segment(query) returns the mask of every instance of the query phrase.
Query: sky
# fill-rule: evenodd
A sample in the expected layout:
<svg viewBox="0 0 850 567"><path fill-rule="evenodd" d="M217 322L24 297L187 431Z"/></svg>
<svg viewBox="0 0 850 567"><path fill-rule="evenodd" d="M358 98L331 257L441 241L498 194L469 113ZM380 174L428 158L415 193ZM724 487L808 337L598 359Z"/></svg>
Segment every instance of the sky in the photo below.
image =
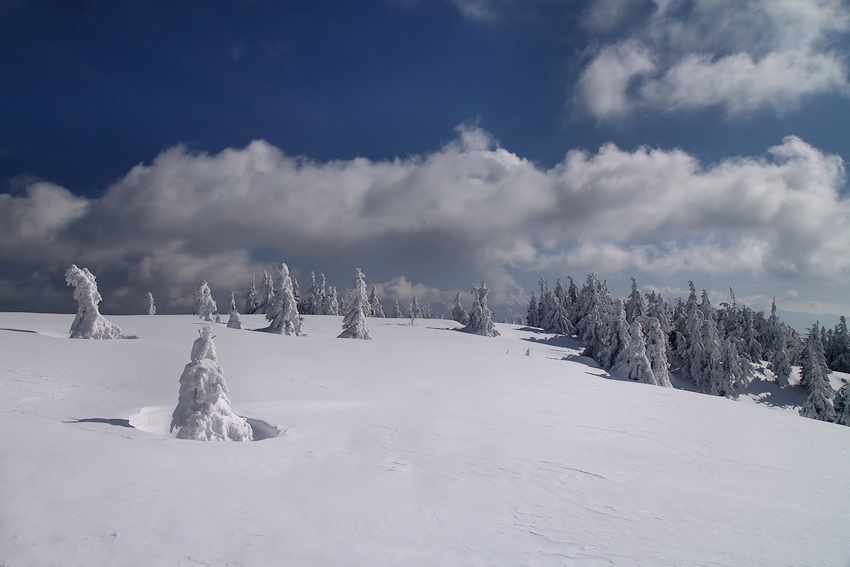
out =
<svg viewBox="0 0 850 567"><path fill-rule="evenodd" d="M413 295L448 315L456 290L470 308L469 288L486 279L495 316L521 315L539 280L573 277L580 286L592 271L605 280L615 297L628 294L631 279L671 300L687 294L689 279L720 303L732 287L739 301L767 310L774 296L781 309L818 314L850 312L850 205L844 160L850 158L850 7L846 2L773 0L391 0L352 2L193 1L9 0L0 8L0 311L73 311L75 305L63 274L72 263L89 268L98 278L105 313L143 313L151 290L160 313L188 313L199 281L207 279L223 311L233 290L239 303L251 279L285 261L305 291L312 271L326 274L329 284L345 290L359 266L390 312L394 299L405 305Z"/></svg>

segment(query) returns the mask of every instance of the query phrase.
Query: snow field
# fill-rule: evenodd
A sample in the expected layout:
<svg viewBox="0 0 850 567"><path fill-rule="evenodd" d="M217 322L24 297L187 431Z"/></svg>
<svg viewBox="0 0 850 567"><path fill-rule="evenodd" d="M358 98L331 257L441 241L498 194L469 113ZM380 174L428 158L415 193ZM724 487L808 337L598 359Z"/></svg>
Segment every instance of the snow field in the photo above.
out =
<svg viewBox="0 0 850 567"><path fill-rule="evenodd" d="M500 323L498 339L457 332L458 324L442 320L368 319L372 341L337 339L343 317L305 316L301 338L213 326L216 350L236 413L279 426L281 436L249 443L183 441L166 434L182 371L203 322L192 316L110 316L133 340L93 341L66 339L74 315L0 314L0 495L0 563L54 565L846 565L850 559L850 430L751 402L780 395L766 383L746 403L618 380L582 356L576 340ZM245 330L266 327L263 315L242 316Z"/></svg>

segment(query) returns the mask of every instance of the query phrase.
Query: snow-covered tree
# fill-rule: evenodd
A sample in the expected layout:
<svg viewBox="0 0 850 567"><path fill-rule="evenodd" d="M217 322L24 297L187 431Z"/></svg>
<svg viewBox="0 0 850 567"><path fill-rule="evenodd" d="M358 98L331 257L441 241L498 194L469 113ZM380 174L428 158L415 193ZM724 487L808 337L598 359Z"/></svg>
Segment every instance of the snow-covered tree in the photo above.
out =
<svg viewBox="0 0 850 567"><path fill-rule="evenodd" d="M468 324L469 320L469 316L461 304L461 299L459 290L456 294L454 307L451 314L451 318L462 325Z"/></svg>
<svg viewBox="0 0 850 567"><path fill-rule="evenodd" d="M575 331L570 321L570 312L565 299L566 293L560 294L557 293L547 294L545 309L545 314L538 326L549 332L566 335L573 335ZM558 280L558 288L563 289L560 284L560 280Z"/></svg>
<svg viewBox="0 0 850 567"><path fill-rule="evenodd" d="M256 312L259 313L268 314L274 305L274 290L275 288L272 276L268 274L268 272L264 270L260 293L260 298L258 308Z"/></svg>
<svg viewBox="0 0 850 567"><path fill-rule="evenodd" d="M600 335L601 339L604 344L601 349L595 348L590 351L598 354L595 358L603 368L608 369L617 366L621 366L629 355L630 330L621 301L617 298L613 305L613 312L602 320L602 329Z"/></svg>
<svg viewBox="0 0 850 567"><path fill-rule="evenodd" d="M463 329L464 331L484 336L493 337L499 336L499 332L495 328L492 319L492 314L487 305L487 299L489 292L485 282L483 280L481 286L473 288L471 292L473 296L473 306L469 316L469 322Z"/></svg>
<svg viewBox="0 0 850 567"><path fill-rule="evenodd" d="M773 373L776 378L776 383L781 387L785 387L789 386L789 379L792 369L786 350L786 334L784 328L777 325L774 330L774 341L772 349L771 359L768 363L767 368Z"/></svg>
<svg viewBox="0 0 850 567"><path fill-rule="evenodd" d="M254 274L252 273L251 283L245 299L244 314L252 314L257 312L260 306L260 296L256 288Z"/></svg>
<svg viewBox="0 0 850 567"><path fill-rule="evenodd" d="M625 350L625 355L618 366L627 377L633 380L652 385L658 385L651 368L651 364L646 354L646 345L643 336L640 321L636 320L631 323L629 330L629 336L628 343ZM622 315L625 322L625 313L621 310Z"/></svg>
<svg viewBox="0 0 850 567"><path fill-rule="evenodd" d="M65 274L67 286L74 286L74 298L78 303L78 310L70 330L70 338L101 339L116 339L125 337L124 332L118 327L104 318L99 312L98 305L102 299L97 288L95 276L86 268L81 269L72 264Z"/></svg>
<svg viewBox="0 0 850 567"><path fill-rule="evenodd" d="M231 297L229 313L229 317L227 325L228 328L241 329L241 321L239 317L239 313L236 305L235 296L235 292L232 292Z"/></svg>
<svg viewBox="0 0 850 567"><path fill-rule="evenodd" d="M315 272L311 271L310 274L310 285L306 296L303 301L303 314L310 315L322 314L324 306L318 303L318 286L316 281Z"/></svg>
<svg viewBox="0 0 850 567"><path fill-rule="evenodd" d="M639 317L647 315L647 308L643 298L637 287L636 279L632 276L631 281L631 292L624 306L626 319L630 324Z"/></svg>
<svg viewBox="0 0 850 567"><path fill-rule="evenodd" d="M836 395L834 403L835 413L835 422L842 425L850 426L850 384L845 382Z"/></svg>
<svg viewBox="0 0 850 567"><path fill-rule="evenodd" d="M293 293L293 289L288 267L284 262L278 266L279 282L274 294L274 303L271 309L267 312L266 319L271 322L268 331L276 333L290 335L301 335L301 323Z"/></svg>
<svg viewBox="0 0 850 567"><path fill-rule="evenodd" d="M840 316L839 321L832 332L830 341L827 347L826 357L829 368L839 372L850 373L850 334L848 334L848 327L844 316Z"/></svg>
<svg viewBox="0 0 850 567"><path fill-rule="evenodd" d="M202 281L195 293L195 315L206 321L213 321L215 316L217 316L217 306L212 297L210 287L206 281Z"/></svg>
<svg viewBox="0 0 850 567"><path fill-rule="evenodd" d="M342 326L343 330L339 337L340 338L371 339L364 313L368 308L368 300L364 276L360 268L357 268L355 276L348 294L345 314Z"/></svg>
<svg viewBox="0 0 850 567"><path fill-rule="evenodd" d="M177 406L173 413L170 430L178 429L177 438L205 441L214 440L248 441L252 440L252 429L248 422L233 412L227 394L227 389L222 370L217 361L211 328L207 325L193 344L190 364L186 365L180 379L180 388Z"/></svg>
<svg viewBox="0 0 850 567"><path fill-rule="evenodd" d="M371 312L371 317L381 318L385 317L384 311L382 305L377 296L377 289L375 285L373 285L368 299L370 304Z"/></svg>
<svg viewBox="0 0 850 567"><path fill-rule="evenodd" d="M339 315L340 311L338 295L337 289L333 286L328 286L324 295L324 305L321 313L324 315Z"/></svg>
<svg viewBox="0 0 850 567"><path fill-rule="evenodd" d="M806 402L800 410L800 414L807 417L824 421L835 421L836 417L833 402L835 395L828 378L830 371L824 358L822 340L818 329L819 325L815 324L810 330L801 364L801 384L807 387L809 394Z"/></svg>
<svg viewBox="0 0 850 567"><path fill-rule="evenodd" d="M395 301L392 317L395 318L403 318L404 316L400 307L397 298Z"/></svg>
<svg viewBox="0 0 850 567"><path fill-rule="evenodd" d="M422 309L414 295L411 302L408 307L407 314L413 321L418 318L422 318Z"/></svg>
<svg viewBox="0 0 850 567"><path fill-rule="evenodd" d="M667 336L664 332L658 319L654 317L643 317L639 319L643 331L645 336L646 346L646 355L650 362L651 369L654 377L658 385L664 387L672 387L669 376L669 365L667 355L667 347L668 343Z"/></svg>
<svg viewBox="0 0 850 567"><path fill-rule="evenodd" d="M151 292L147 292L146 297L148 301L148 315L156 315L156 309L154 301L154 298Z"/></svg>
<svg viewBox="0 0 850 567"><path fill-rule="evenodd" d="M538 327L540 323L539 315L539 311L538 304L534 295L532 293L529 303L526 320L526 324L530 327ZM459 291L458 293L457 299L459 299Z"/></svg>

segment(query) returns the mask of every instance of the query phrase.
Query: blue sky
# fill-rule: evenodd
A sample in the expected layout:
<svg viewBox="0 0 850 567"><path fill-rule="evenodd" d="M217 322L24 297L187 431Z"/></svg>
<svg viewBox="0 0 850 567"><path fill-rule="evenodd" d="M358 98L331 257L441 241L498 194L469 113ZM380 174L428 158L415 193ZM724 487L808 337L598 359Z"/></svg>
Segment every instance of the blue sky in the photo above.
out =
<svg viewBox="0 0 850 567"><path fill-rule="evenodd" d="M152 290L163 313L185 311L199 279L208 279L218 300L246 287L250 274L286 261L305 287L311 270L326 273L331 284L344 288L359 265L388 301L418 296L437 304L487 278L498 315L516 312L541 276L583 279L595 270L619 296L627 293L630 275L676 298L691 280L721 300L729 287L756 308L765 309L773 295L785 309L818 313L850 311L850 218L843 160L850 156L848 68L850 9L843 2L668 0L640 1L387 0L372 2L109 2L73 1L4 2L0 9L0 191L0 309L65 310L74 307L61 275L72 261L98 274L106 312L142 311L145 291Z"/></svg>

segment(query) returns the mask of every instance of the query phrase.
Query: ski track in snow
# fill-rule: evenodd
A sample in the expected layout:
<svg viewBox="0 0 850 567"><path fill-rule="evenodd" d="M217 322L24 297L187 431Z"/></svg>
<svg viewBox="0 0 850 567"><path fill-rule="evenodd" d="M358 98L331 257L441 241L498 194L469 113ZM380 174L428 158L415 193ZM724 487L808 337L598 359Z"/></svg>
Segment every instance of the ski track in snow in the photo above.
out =
<svg viewBox="0 0 850 567"><path fill-rule="evenodd" d="M183 368L202 321L188 316L108 317L138 341L61 340L74 315L0 313L0 488L0 564L21 565L622 565L850 565L850 429L796 417L797 389L777 390L768 372L738 401L632 383L581 356L578 341L512 325L497 325L502 337L488 338L454 332L452 321L369 320L373 341L338 339L341 317L305 317L303 338L215 327L216 347L235 412L276 425L280 435L251 443L182 442L168 432ZM242 316L245 329L264 328L263 316Z"/></svg>

